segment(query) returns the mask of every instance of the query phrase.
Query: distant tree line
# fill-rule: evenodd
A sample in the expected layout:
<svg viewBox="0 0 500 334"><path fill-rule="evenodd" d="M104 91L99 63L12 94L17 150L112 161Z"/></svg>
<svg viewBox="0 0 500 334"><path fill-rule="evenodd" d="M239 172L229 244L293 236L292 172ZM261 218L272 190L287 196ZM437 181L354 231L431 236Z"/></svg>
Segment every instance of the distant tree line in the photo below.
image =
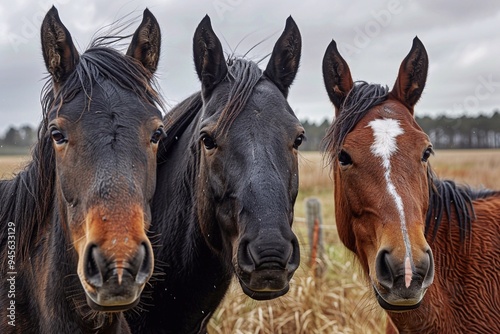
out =
<svg viewBox="0 0 500 334"><path fill-rule="evenodd" d="M454 118L446 116L441 116L436 118L428 117L416 117L417 122L429 136L434 147L438 149L461 149L484 148L500 148L500 111L496 110L491 116L480 115L475 117L463 116L459 118ZM330 121L326 120L319 124L314 123L306 120L301 123L305 129L307 140L301 145L301 150L310 150L317 151L322 149L322 140L326 132L330 125Z"/></svg>
<svg viewBox="0 0 500 334"><path fill-rule="evenodd" d="M496 148L500 148L500 111L496 110L491 116L486 116L482 115L475 117L463 116L459 118L454 118L446 116L441 116L434 118L428 116L422 117L415 117L418 123L429 136L435 148L442 149ZM25 125L18 128L11 126L0 139L0 145L6 146L29 147L37 140L37 131L28 125ZM322 140L326 132L330 125L330 121L326 119L319 124L306 120L302 122L304 128L305 128L307 140L301 145L301 150L310 151L319 151L322 147Z"/></svg>
<svg viewBox="0 0 500 334"><path fill-rule="evenodd" d="M471 117L463 116L459 118L453 118L442 116L435 119L428 117L417 117L417 122L429 136L434 147L446 149L461 148L469 149L470 148L500 148L500 111L495 111L490 117L482 115L475 117Z"/></svg>
<svg viewBox="0 0 500 334"><path fill-rule="evenodd" d="M37 138L37 131L28 125L25 125L18 128L12 126L8 128L3 137L0 137L0 145L8 146L29 147L36 142Z"/></svg>

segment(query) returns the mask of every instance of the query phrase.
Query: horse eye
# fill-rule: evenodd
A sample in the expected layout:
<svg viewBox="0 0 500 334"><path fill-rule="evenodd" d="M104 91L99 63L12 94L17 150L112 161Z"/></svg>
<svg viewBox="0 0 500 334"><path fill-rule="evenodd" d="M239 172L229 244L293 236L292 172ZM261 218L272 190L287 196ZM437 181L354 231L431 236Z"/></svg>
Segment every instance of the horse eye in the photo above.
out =
<svg viewBox="0 0 500 334"><path fill-rule="evenodd" d="M304 141L305 137L303 134L300 134L295 140L293 146L295 149L299 149L298 148L302 143Z"/></svg>
<svg viewBox="0 0 500 334"><path fill-rule="evenodd" d="M163 138L165 134L163 128L164 127L160 127L154 132L151 138L151 142L154 144L156 144Z"/></svg>
<svg viewBox="0 0 500 334"><path fill-rule="evenodd" d="M427 162L429 158L433 153L434 155L434 152L431 146L429 146L424 152L421 160L423 161L421 162Z"/></svg>
<svg viewBox="0 0 500 334"><path fill-rule="evenodd" d="M217 145L214 139L207 134L206 133L202 135L201 139L204 145L207 150L211 150L217 147Z"/></svg>
<svg viewBox="0 0 500 334"><path fill-rule="evenodd" d="M346 151L342 150L341 151L338 156L338 160L341 166L347 166L352 164L352 160L351 157Z"/></svg>
<svg viewBox="0 0 500 334"><path fill-rule="evenodd" d="M64 144L68 141L67 140L63 133L60 130L56 129L52 129L51 132L51 136L55 143L59 145Z"/></svg>

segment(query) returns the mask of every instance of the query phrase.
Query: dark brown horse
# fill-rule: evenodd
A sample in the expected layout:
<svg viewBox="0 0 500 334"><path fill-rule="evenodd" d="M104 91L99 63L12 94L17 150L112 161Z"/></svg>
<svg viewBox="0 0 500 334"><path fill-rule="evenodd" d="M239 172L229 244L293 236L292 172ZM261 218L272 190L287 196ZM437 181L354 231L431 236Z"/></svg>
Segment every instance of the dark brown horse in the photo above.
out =
<svg viewBox="0 0 500 334"><path fill-rule="evenodd" d="M298 149L304 137L304 130L285 99L297 72L301 49L301 34L292 18L288 19L283 33L276 43L265 72L259 69L256 63L240 58L225 59L221 44L214 32L207 15L200 23L194 34L193 46L195 67L203 88L173 109L166 117L166 139L162 141L159 152L158 181L153 204L153 223L151 229L152 240L160 246L155 249L155 257L165 273L163 280L152 283L152 290L148 298L144 297L143 313L130 315L131 328L138 333L205 333L208 321L224 296L235 273L245 294L259 300L276 298L286 293L292 276L299 264L299 250L297 238L292 231L293 209L298 189Z"/></svg>
<svg viewBox="0 0 500 334"><path fill-rule="evenodd" d="M336 222L339 235L345 246L355 254L372 287L377 301L386 310L391 323L387 332L393 332L392 324L402 333L500 333L500 192L484 190L476 191L447 180L439 180L434 174L428 161L433 152L431 143L414 119L414 107L424 90L428 65L427 53L421 42L415 37L411 50L402 63L393 89L363 82L353 83L348 65L338 52L334 40L328 47L323 62L323 75L328 94L335 107L335 120L326 136L326 154L332 165L335 185Z"/></svg>
<svg viewBox="0 0 500 334"><path fill-rule="evenodd" d="M0 318L1 332L32 333L109 333L130 332L121 310L129 309L138 303L141 292L152 274L154 258L151 245L146 235L151 219L150 205L156 186L156 156L158 143L163 134L163 125L160 110L161 100L153 87L152 77L158 62L160 43L159 27L153 15L146 9L142 21L134 35L126 56L97 42L81 56L77 52L69 32L60 20L56 9L52 7L45 17L41 29L43 55L50 77L43 94L43 119L39 129L39 138L27 167L12 179L0 182L0 237L1 271Z"/></svg>

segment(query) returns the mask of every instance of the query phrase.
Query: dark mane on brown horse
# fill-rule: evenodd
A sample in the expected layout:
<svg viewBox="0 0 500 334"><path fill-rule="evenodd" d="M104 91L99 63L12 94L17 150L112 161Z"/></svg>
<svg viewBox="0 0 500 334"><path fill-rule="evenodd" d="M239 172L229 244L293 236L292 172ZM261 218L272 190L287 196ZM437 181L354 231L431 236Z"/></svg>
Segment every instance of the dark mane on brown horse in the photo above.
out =
<svg viewBox="0 0 500 334"><path fill-rule="evenodd" d="M456 218L460 232L460 240L464 241L467 235L471 230L471 225L475 217L474 209L472 204L473 196L471 189L464 186L457 186L453 180L441 180L437 179L429 164L427 171L428 175L430 195L429 206L426 217L426 236L432 226L432 236L431 240L435 239L439 227L440 227L444 213L448 218L448 222L451 222L451 210L454 209L457 219Z"/></svg>
<svg viewBox="0 0 500 334"><path fill-rule="evenodd" d="M457 185L453 180L441 180L437 179L435 174L429 164L428 172L430 195L430 201L426 219L426 235L432 226L433 226L432 236L431 240L435 238L444 214L448 217L448 222L451 222L451 210L454 209L459 227L460 233L460 240L465 241L467 234L471 232L472 228L472 224L475 219L475 213L472 201L477 199L486 198L500 194L499 191L484 189L473 189L465 185Z"/></svg>

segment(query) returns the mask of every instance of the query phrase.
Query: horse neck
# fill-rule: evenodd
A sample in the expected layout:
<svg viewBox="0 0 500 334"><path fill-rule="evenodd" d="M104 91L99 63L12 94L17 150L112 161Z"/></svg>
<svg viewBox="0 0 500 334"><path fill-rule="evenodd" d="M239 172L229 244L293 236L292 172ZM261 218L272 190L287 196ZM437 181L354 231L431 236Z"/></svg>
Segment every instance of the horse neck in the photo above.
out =
<svg viewBox="0 0 500 334"><path fill-rule="evenodd" d="M492 289L498 288L498 263L490 260L500 258L500 250L497 246L500 233L500 192L479 191L479 198L471 200L475 213L475 218L472 222L471 232L467 234L465 240L461 240L460 232L461 228L457 222L457 214L454 207L450 212L450 217L446 212L441 219L441 224L434 238L427 237L435 260L436 275L432 284L418 309L402 313L389 313L392 320L402 333L450 333L467 332L473 328L478 332L500 332L500 318L497 309L490 306L498 302L498 296L487 289L482 289L483 284L477 282L488 282L492 285ZM471 313L471 307L477 311ZM471 191L473 199L475 192Z"/></svg>
<svg viewBox="0 0 500 334"><path fill-rule="evenodd" d="M178 140L169 144L168 151L159 158L160 162L157 171L157 186L153 206L153 235L160 233L161 243L165 249L161 253L168 257L175 262L181 259L185 262L200 260L195 253L205 246L200 230L197 214L197 203L195 194L199 164L199 155L192 145L197 145L197 123L201 115L196 115L182 133L177 133Z"/></svg>

